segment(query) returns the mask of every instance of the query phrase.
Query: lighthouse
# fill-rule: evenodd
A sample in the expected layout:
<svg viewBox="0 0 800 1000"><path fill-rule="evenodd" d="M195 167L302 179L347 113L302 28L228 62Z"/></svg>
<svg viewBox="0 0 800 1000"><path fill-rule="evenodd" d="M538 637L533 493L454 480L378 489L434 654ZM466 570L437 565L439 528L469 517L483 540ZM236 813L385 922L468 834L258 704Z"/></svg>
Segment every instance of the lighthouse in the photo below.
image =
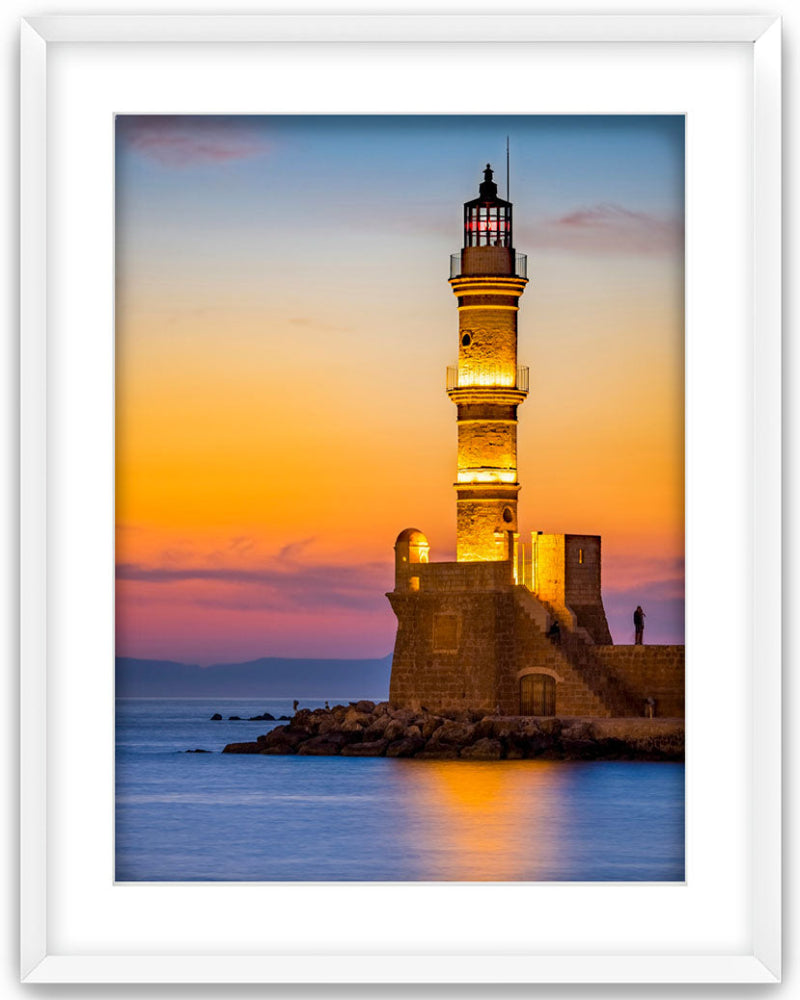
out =
<svg viewBox="0 0 800 1000"><path fill-rule="evenodd" d="M395 539L395 588L386 595L398 620L390 685L390 703L403 708L510 715L607 717L639 715L659 676L662 703L682 714L683 647L613 646L601 593L601 536L531 531L527 544L519 527L517 443L518 409L529 393L528 368L518 365L518 320L520 299L528 284L526 256L514 247L512 205L499 197L491 166L487 164L476 197L463 205L462 248L451 257L449 282L457 301L458 317L456 363L447 370L446 392L456 407L458 445L456 475L456 561L436 562L432 545L419 527L404 528ZM674 678L662 678L667 649L674 662ZM409 514L415 498L409 494Z"/></svg>
<svg viewBox="0 0 800 1000"><path fill-rule="evenodd" d="M518 303L527 283L525 255L514 251L512 204L499 198L491 167L488 163L476 198L464 204L462 249L451 257L450 284L458 302L458 362L447 371L447 393L457 408L458 443L457 490L457 561L514 560L518 536L517 410L528 394L528 368L518 366Z"/></svg>

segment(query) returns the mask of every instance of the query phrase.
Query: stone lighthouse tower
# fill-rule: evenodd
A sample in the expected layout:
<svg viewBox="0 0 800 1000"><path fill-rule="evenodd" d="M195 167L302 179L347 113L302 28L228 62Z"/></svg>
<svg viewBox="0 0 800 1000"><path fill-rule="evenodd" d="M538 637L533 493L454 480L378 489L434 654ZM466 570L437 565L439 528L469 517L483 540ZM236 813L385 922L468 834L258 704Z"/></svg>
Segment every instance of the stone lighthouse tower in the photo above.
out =
<svg viewBox="0 0 800 1000"><path fill-rule="evenodd" d="M390 702L413 709L499 712L504 715L640 716L645 698L653 696L658 677L657 700L673 714L682 714L682 647L613 646L601 594L601 540L598 535L531 532L527 546L521 541L518 521L517 410L528 394L528 369L519 366L517 321L520 298L527 286L526 257L513 249L512 204L499 198L491 167L487 165L477 198L464 204L462 249L451 257L450 284L458 302L458 362L447 371L447 392L457 409L458 451L456 480L457 552L456 562L431 561L429 540L418 528L405 528L395 540L395 589L386 595L398 620L390 686ZM663 676L668 649L674 649L674 678Z"/></svg>
<svg viewBox="0 0 800 1000"><path fill-rule="evenodd" d="M458 437L457 500L457 561L514 560L518 530L517 498L520 488L517 475L517 409L528 393L528 369L517 366L517 317L520 298L527 284L525 255L516 253L513 247L512 204L499 198L491 167L487 164L477 198L464 204L463 248L451 258L451 285L458 302L458 363L448 370L447 393L457 407Z"/></svg>

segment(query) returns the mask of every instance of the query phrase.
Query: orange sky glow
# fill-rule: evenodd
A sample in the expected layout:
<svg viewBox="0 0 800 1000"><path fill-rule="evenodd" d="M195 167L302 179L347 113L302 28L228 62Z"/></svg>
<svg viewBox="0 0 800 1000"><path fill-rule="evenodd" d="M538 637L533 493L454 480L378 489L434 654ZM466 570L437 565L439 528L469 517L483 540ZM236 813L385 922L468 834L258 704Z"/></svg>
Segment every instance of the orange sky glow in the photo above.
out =
<svg viewBox="0 0 800 1000"><path fill-rule="evenodd" d="M444 375L457 353L457 306L447 282L447 254L459 249L461 203L473 197L484 161L500 153L496 132L510 132L519 160L511 193L515 206L515 245L529 256L529 284L521 301L519 360L531 367L531 394L520 410L519 445L521 529L602 534L606 605L615 641L629 642L627 618L638 602L647 608L651 641L683 642L683 378L682 123L664 138L654 127L621 124L618 135L568 121L562 130L537 130L538 119L481 120L440 137L423 128L418 143L428 142L430 185L383 119L342 119L339 138L332 121L244 119L214 119L221 154L215 159L191 145L208 120L177 119L182 159L169 161L168 128L144 142L135 118L118 127L117 468L118 654L202 663L227 662L266 656L384 656L393 645L395 621L384 595L393 585L393 542L401 528L417 526L431 539L431 559L452 560L455 549L455 409L444 393ZM627 163L641 146L654 158L665 158L647 190L632 181L629 202L608 145ZM554 160L575 138L598 147L597 176L562 177ZM373 150L373 172L363 162L358 183L346 180L362 148Z"/></svg>

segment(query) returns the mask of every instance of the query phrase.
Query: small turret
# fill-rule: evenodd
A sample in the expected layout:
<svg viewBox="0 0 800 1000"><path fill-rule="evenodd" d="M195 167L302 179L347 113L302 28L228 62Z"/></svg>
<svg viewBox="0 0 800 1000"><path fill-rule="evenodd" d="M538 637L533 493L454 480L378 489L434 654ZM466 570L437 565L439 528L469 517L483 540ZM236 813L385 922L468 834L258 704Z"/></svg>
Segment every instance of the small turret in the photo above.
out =
<svg viewBox="0 0 800 1000"><path fill-rule="evenodd" d="M395 545L395 588L399 590L412 589L416 590L419 586L419 578L413 575L413 564L428 563L430 546L426 536L416 528L407 528L398 535Z"/></svg>

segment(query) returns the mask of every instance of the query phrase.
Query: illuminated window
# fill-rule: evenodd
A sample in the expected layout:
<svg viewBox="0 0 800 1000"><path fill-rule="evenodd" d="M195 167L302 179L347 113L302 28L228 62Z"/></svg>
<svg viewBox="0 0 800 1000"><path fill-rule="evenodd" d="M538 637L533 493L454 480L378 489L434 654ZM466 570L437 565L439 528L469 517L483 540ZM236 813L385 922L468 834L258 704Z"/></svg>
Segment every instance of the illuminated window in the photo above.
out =
<svg viewBox="0 0 800 1000"><path fill-rule="evenodd" d="M496 199L482 202L477 200L465 206L465 246L497 246L506 247L510 246L511 226L511 207L509 203Z"/></svg>
<svg viewBox="0 0 800 1000"><path fill-rule="evenodd" d="M583 564L584 560L584 550L581 548L579 548L578 553L578 560L580 564Z"/></svg>

